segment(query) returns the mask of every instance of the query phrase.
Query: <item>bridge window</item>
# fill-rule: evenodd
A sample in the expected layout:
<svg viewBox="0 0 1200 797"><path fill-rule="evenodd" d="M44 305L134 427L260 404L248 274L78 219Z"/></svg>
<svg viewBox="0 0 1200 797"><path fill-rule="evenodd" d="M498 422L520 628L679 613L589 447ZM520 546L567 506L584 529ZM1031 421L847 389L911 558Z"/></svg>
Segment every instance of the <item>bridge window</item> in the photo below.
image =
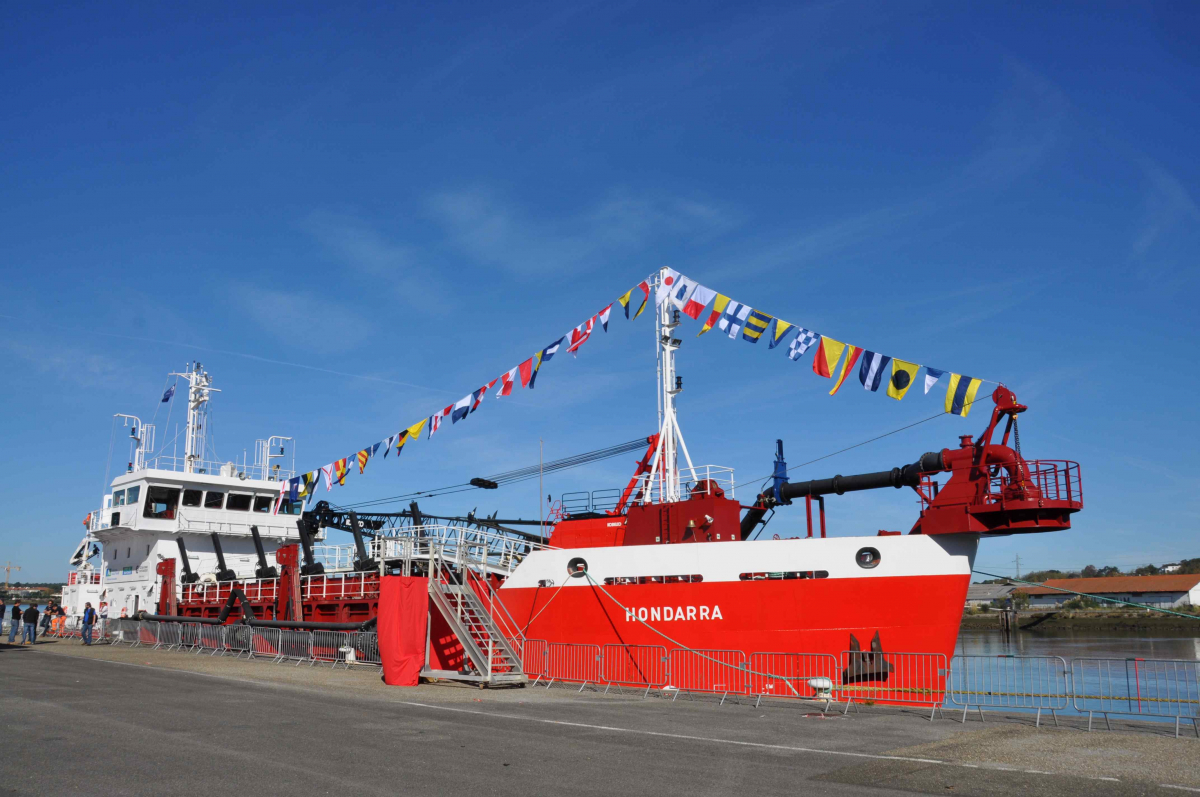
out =
<svg viewBox="0 0 1200 797"><path fill-rule="evenodd" d="M143 516L147 518L174 520L176 509L180 496L181 490L177 488L150 486L148 490Z"/></svg>
<svg viewBox="0 0 1200 797"><path fill-rule="evenodd" d="M209 509L219 509L223 508L224 496L223 492L209 490L206 494L204 501L204 508Z"/></svg>
<svg viewBox="0 0 1200 797"><path fill-rule="evenodd" d="M140 485L129 488L126 492L125 503L128 505L136 504L138 502L140 494Z"/></svg>
<svg viewBox="0 0 1200 797"><path fill-rule="evenodd" d="M251 507L252 496L248 494L238 494L232 493L228 495L226 502L226 509L236 511L249 511Z"/></svg>
<svg viewBox="0 0 1200 797"><path fill-rule="evenodd" d="M795 571L761 572L742 573L739 577L742 581L775 580L816 579L828 578L829 574L828 571L818 570L820 571Z"/></svg>
<svg viewBox="0 0 1200 797"><path fill-rule="evenodd" d="M201 505L202 495L202 491L193 489L184 489L182 496L182 505L186 507L198 507Z"/></svg>
<svg viewBox="0 0 1200 797"><path fill-rule="evenodd" d="M125 502L125 490L118 490L113 493L112 498L112 506L115 507L123 506Z"/></svg>
<svg viewBox="0 0 1200 797"><path fill-rule="evenodd" d="M291 501L285 498L281 503L278 512L279 514L294 515L301 515L303 512L304 500Z"/></svg>
<svg viewBox="0 0 1200 797"><path fill-rule="evenodd" d="M272 508L274 498L270 496L258 495L254 497L253 511L258 512L270 512Z"/></svg>

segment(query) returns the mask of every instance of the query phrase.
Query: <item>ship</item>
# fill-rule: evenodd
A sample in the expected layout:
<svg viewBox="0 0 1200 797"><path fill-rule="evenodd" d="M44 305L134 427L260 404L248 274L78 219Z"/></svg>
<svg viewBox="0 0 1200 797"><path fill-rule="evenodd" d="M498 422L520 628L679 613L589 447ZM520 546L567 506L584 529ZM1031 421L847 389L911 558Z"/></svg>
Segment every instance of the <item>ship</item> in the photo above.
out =
<svg viewBox="0 0 1200 797"><path fill-rule="evenodd" d="M952 656L978 547L989 537L1066 530L1083 503L1079 464L1065 460L1025 459L1020 447L1019 416L1028 409L1006 385L995 388L982 432L884 471L791 481L782 442L776 440L769 487L742 503L731 467L693 464L681 429L676 404L683 385L675 370L679 309L661 301L655 311L658 425L625 489L563 494L548 522L475 516L435 517L422 512L415 502L405 511L387 513L284 498L279 482L292 474L268 464L278 438L269 438L250 472L226 462L216 474L203 473L186 457L176 472L134 461L105 499L106 524L90 530L81 550L97 539L103 546L103 572L95 586L112 603L157 621L334 631L371 628L379 612L380 583L389 576L427 578L430 596L424 675L498 683L522 681L545 666L530 660L555 646L584 652L616 646L624 651L688 651L717 662L728 652L794 652L837 659L843 680L889 677L888 653ZM907 530L830 536L825 517L825 498L874 489L912 490L918 509ZM807 536L765 539L764 530L776 510L805 512ZM199 514L210 490L240 496L237 506ZM207 401L206 374L189 371L190 406ZM351 544L328 544L332 531L350 533ZM485 490L499 486L477 477L471 483Z"/></svg>

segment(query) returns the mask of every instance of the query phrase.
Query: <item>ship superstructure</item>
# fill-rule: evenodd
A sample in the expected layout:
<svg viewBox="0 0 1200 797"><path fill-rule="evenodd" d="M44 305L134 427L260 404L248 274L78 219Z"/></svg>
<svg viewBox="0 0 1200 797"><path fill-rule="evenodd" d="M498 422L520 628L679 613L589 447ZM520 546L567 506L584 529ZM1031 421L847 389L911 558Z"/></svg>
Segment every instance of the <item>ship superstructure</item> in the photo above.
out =
<svg viewBox="0 0 1200 797"><path fill-rule="evenodd" d="M210 376L197 361L176 375L187 385L187 415L182 454L155 452L155 427L131 415L117 415L129 431L130 451L126 472L113 479L101 505L88 515L86 536L70 560L74 569L63 592L64 606L71 615L81 614L84 602L107 603L110 618L154 608L159 598L156 565L165 559L181 560L186 550L187 568L205 583L216 583L220 571L252 571L258 560L251 528L256 528L268 563L272 563L277 547L297 540L296 517L302 510L302 504L280 498L280 483L294 474L294 440L289 437L273 436L256 441L253 461L213 461L207 458L209 401L216 391Z"/></svg>

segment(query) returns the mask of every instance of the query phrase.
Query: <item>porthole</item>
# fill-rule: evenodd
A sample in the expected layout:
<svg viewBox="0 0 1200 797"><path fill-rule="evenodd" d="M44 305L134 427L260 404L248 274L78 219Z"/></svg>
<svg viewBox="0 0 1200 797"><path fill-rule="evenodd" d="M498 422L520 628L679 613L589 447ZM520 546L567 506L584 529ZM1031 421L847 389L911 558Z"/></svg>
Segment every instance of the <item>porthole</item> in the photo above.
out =
<svg viewBox="0 0 1200 797"><path fill-rule="evenodd" d="M870 569L876 567L879 563L881 557L879 551L872 547L865 547L858 550L856 554L856 561L859 566L866 569Z"/></svg>
<svg viewBox="0 0 1200 797"><path fill-rule="evenodd" d="M587 570L587 561L580 557L576 557L569 561L567 568L568 576L578 578L584 576Z"/></svg>

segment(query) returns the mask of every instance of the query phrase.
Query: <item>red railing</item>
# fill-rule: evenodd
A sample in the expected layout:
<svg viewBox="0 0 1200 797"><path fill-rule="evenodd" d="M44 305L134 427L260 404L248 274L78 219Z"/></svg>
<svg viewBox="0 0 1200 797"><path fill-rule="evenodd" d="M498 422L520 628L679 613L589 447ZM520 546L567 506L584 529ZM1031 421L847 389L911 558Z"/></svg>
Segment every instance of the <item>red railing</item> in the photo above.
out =
<svg viewBox="0 0 1200 797"><path fill-rule="evenodd" d="M1080 469L1078 463L1070 461L1048 460L1031 460L1010 472L1003 470L991 478L989 486L989 501L996 502L1017 498L1023 490L1029 498L1082 504L1082 490Z"/></svg>
<svg viewBox="0 0 1200 797"><path fill-rule="evenodd" d="M78 573L74 572L69 572L67 585L84 584L100 584L101 580L101 577L99 573L92 573L89 578L80 578Z"/></svg>

